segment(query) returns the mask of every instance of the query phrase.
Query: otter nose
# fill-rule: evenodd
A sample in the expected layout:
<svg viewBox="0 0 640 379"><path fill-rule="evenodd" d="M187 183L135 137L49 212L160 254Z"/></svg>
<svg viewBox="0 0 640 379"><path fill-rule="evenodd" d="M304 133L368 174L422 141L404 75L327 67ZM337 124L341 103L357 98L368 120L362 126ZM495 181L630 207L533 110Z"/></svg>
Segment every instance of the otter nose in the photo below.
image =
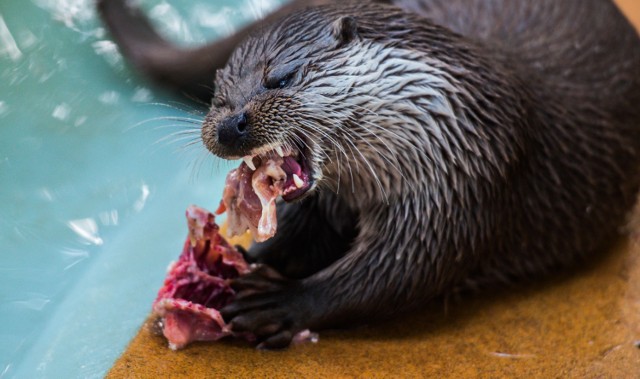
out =
<svg viewBox="0 0 640 379"><path fill-rule="evenodd" d="M218 138L218 142L227 146L233 146L239 143L248 133L248 122L246 112L242 112L228 117L219 124L217 130Z"/></svg>

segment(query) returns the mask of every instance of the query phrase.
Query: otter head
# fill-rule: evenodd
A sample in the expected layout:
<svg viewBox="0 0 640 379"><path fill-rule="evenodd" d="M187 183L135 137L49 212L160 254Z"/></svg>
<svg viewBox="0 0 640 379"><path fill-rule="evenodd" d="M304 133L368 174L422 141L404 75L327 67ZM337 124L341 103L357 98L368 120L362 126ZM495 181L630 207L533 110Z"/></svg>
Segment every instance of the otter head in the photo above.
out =
<svg viewBox="0 0 640 379"><path fill-rule="evenodd" d="M215 97L211 108L203 123L202 138L205 145L213 154L226 159L243 158L246 164L252 167L277 154L284 159L283 169L289 174L296 173L296 188L282 196L285 200L292 201L303 197L312 191L323 177L323 168L335 153L332 146L335 141L333 129L339 128L335 116L326 114L334 111L322 108L327 96L348 91L338 78L332 79L336 69L344 69L344 55L350 44L358 38L355 18L339 15L331 16L318 11L307 11L292 15L259 34L251 36L235 51L226 67L217 72L215 84Z"/></svg>
<svg viewBox="0 0 640 379"><path fill-rule="evenodd" d="M499 141L488 143L491 138L511 138L507 135L486 133L478 121L486 119L492 104L500 104L506 109L521 109L503 89L508 80L496 76L493 70L480 70L482 75L472 73L479 67L492 67L496 62L485 60L468 41L445 29L405 14L393 7L364 3L346 6L313 8L293 14L258 35L253 36L237 49L226 67L218 72L216 80L216 97L202 128L202 138L208 149L217 156L229 159L244 158L249 166L264 162L264 157L285 156L283 168L289 174L294 171L300 174L296 181L287 181L283 198L288 201L299 199L321 184L354 199L364 204L404 197L408 192L429 191L435 195L452 193L447 183L461 183L460 179L449 180L454 174L462 176L491 175L502 170L500 161L487 152L488 167L478 167L478 159L489 146L503 146ZM497 110L504 124L521 115ZM478 83L493 83L484 87Z"/></svg>

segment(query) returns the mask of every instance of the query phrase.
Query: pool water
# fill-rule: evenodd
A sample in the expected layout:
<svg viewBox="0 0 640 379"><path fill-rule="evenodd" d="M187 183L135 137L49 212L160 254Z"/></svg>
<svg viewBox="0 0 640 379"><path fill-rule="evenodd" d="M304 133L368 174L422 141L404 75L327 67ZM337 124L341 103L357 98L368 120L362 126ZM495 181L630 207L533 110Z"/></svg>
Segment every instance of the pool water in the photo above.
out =
<svg viewBox="0 0 640 379"><path fill-rule="evenodd" d="M92 0L4 0L0 2L0 377L39 378L103 377L148 314L169 262L178 256L186 233L184 210L192 203L212 209L217 206L226 172L237 163L222 162L210 156L198 141L201 112L179 98L150 86L125 63L94 13ZM161 31L179 43L195 45L226 34L282 2L273 0L148 1L141 2Z"/></svg>

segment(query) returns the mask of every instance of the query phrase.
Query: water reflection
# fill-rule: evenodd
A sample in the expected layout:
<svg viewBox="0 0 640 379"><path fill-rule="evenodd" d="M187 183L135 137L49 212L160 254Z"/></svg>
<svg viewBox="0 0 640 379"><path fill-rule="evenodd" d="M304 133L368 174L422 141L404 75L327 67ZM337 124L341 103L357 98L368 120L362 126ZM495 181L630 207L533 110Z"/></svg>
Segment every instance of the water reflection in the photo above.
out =
<svg viewBox="0 0 640 379"><path fill-rule="evenodd" d="M59 251L62 255L64 260L70 262L67 266L65 266L63 270L66 271L68 270L77 264L83 261L89 257L89 252L86 250L70 248L64 248Z"/></svg>
<svg viewBox="0 0 640 379"><path fill-rule="evenodd" d="M67 223L70 229L76 233L81 239L87 243L97 245L101 245L104 243L103 239L99 237L99 233L98 226L94 219L90 218L83 218L85 219L72 220Z"/></svg>
<svg viewBox="0 0 640 379"><path fill-rule="evenodd" d="M141 189L141 194L139 198L137 199L133 205L133 209L137 212L141 212L144 207L148 198L150 193L149 186L146 184L142 184Z"/></svg>
<svg viewBox="0 0 640 379"><path fill-rule="evenodd" d="M94 0L34 0L35 4L49 12L53 20L61 22L69 29L82 33L95 34L96 32L94 20L95 19ZM94 33L88 33L86 29L90 29Z"/></svg>
<svg viewBox="0 0 640 379"><path fill-rule="evenodd" d="M0 14L0 56L3 55L8 56L10 60L16 61L20 59L23 55L16 43L3 18Z"/></svg>
<svg viewBox="0 0 640 379"><path fill-rule="evenodd" d="M17 300L9 302L10 305L17 308L25 308L29 310L38 311L42 311L44 308L51 300L45 295L37 293L27 293L23 295L27 297L25 300Z"/></svg>

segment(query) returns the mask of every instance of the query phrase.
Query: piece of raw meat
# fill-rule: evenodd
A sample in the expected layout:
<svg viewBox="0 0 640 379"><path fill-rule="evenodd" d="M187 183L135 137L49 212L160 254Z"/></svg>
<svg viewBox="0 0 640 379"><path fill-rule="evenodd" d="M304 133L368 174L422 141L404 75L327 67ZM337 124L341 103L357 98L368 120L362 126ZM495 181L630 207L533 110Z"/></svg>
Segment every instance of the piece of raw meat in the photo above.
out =
<svg viewBox="0 0 640 379"><path fill-rule="evenodd" d="M227 212L229 232L233 235L241 235L249 229L257 242L262 242L274 236L277 228L276 210L276 200L283 192L286 173L281 167L284 160L278 156L268 160L253 171L244 162L236 169L230 171L227 177L220 208L217 213Z"/></svg>
<svg viewBox="0 0 640 379"><path fill-rule="evenodd" d="M169 347L174 350L182 348L193 341L213 341L231 335L255 342L255 336L248 334L233 335L218 310L233 300L235 293L230 286L230 280L251 271L241 253L228 244L219 233L219 227L215 223L214 215L206 210L192 205L186 211L189 233L182 252L178 260L170 265L165 281L153 304L153 312L158 318L158 324L169 343ZM294 342L317 341L317 334L305 330L294 336Z"/></svg>
<svg viewBox="0 0 640 379"><path fill-rule="evenodd" d="M227 211L230 236L241 235L250 230L256 242L262 242L274 236L277 230L276 199L280 196L294 195L298 193L304 193L310 186L308 174L293 156L280 156L275 153L268 153L264 155L247 158L238 168L231 170L227 176L222 200L217 215Z"/></svg>
<svg viewBox="0 0 640 379"><path fill-rule="evenodd" d="M249 271L248 265L244 260L241 254L228 244L219 234L219 227L215 223L214 215L201 208L190 206L186 212L189 228L189 234L179 259L170 266L163 286L159 291L153 306L153 313L159 315L163 334L168 339L170 348L179 349L194 341L214 341L230 334L229 329L223 320L218 310L230 302L235 294L229 285L229 280Z"/></svg>

